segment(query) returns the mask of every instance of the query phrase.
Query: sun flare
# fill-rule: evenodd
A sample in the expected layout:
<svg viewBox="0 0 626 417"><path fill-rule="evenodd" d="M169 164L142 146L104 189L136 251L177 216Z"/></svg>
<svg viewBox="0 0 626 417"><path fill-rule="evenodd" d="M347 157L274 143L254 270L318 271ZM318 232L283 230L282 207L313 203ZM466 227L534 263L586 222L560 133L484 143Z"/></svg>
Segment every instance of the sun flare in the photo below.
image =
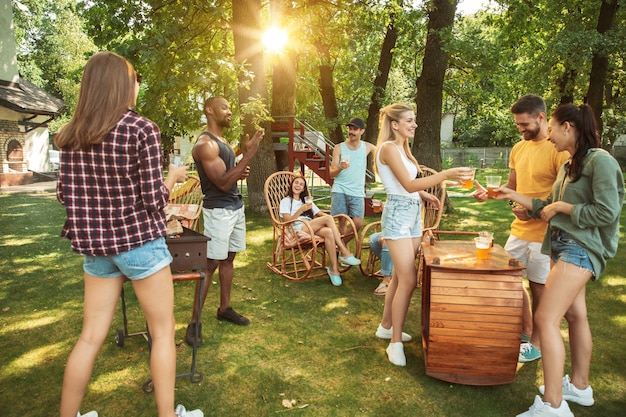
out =
<svg viewBox="0 0 626 417"><path fill-rule="evenodd" d="M278 52L282 51L288 40L286 31L277 27L273 26L264 31L262 40L265 47L267 51L274 52Z"/></svg>

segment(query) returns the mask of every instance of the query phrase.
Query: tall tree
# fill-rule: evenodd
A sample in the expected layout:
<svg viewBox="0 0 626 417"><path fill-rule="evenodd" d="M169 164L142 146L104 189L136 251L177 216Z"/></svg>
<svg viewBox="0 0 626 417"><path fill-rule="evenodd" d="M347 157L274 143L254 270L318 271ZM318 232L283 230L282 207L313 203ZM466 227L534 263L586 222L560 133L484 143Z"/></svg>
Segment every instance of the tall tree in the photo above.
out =
<svg viewBox="0 0 626 417"><path fill-rule="evenodd" d="M387 26L384 39L382 43L376 76L373 83L373 89L368 110L364 139L371 143L376 144L378 131L379 111L383 106L385 93L393 60L393 53L398 37L398 30L395 24L397 10L392 10L389 15L389 22ZM402 7L404 1L400 1L398 7Z"/></svg>
<svg viewBox="0 0 626 417"><path fill-rule="evenodd" d="M287 44L284 46L285 50L276 52L275 56L272 56L273 62L271 99L271 117L278 121L283 121L290 117L294 117L296 113L296 54L294 53L293 40L288 40ZM274 26L283 30L287 20L285 16L290 10L288 9L290 1L285 0L272 0L270 3L270 18ZM288 153L285 151L276 151L276 164L279 170L288 168Z"/></svg>
<svg viewBox="0 0 626 417"><path fill-rule="evenodd" d="M454 22L457 0L433 0L428 3L428 31L421 74L416 81L417 92L416 101L417 114L416 116L418 125L413 143L412 152L421 163L439 171L442 167L440 133L442 104L443 100L443 87L449 56L445 48L445 39L450 37L450 32Z"/></svg>
<svg viewBox="0 0 626 417"><path fill-rule="evenodd" d="M253 211L262 212L267 210L263 193L264 182L270 174L276 171L276 164L271 136L271 131L267 117L267 90L263 56L261 17L261 0L238 0L232 2L232 26L234 38L235 58L239 64L246 66L248 72L240 75L238 94L244 133L251 137L260 126L264 127L266 134L253 161L254 161L250 175L247 179L248 188L249 206Z"/></svg>
<svg viewBox="0 0 626 417"><path fill-rule="evenodd" d="M589 86L587 92L587 102L592 108L599 125L598 129L601 134L603 130L603 121L602 117L603 109L605 103L604 96L609 65L609 52L603 46L606 41L605 35L613 26L619 6L619 0L603 0L601 5L596 29L599 35L600 41L593 54L592 63L589 79Z"/></svg>

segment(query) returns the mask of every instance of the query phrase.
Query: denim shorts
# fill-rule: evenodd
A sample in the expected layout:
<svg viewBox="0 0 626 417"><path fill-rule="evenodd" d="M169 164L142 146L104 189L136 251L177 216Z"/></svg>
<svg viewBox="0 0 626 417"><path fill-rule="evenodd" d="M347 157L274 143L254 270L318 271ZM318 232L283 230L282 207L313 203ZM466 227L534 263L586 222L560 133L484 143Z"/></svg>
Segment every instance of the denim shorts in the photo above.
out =
<svg viewBox="0 0 626 417"><path fill-rule="evenodd" d="M150 276L167 266L172 262L172 257L169 251L164 236L155 240L146 243L142 246L120 254L107 256L85 256L83 268L86 273L95 277L106 278L116 278L124 276L131 280L140 280Z"/></svg>
<svg viewBox="0 0 626 417"><path fill-rule="evenodd" d="M595 277L593 266L586 250L565 232L559 229L553 229L551 233L551 257L554 262L561 261L569 263L592 272L593 276Z"/></svg>
<svg viewBox="0 0 626 417"><path fill-rule="evenodd" d="M349 195L342 193L333 192L331 196L331 215L345 214L352 218L364 218L365 208L364 197L358 197Z"/></svg>
<svg viewBox="0 0 626 417"><path fill-rule="evenodd" d="M382 215L382 228L385 239L390 240L394 240L408 238L418 238L422 236L421 213L421 199L398 195L389 194Z"/></svg>

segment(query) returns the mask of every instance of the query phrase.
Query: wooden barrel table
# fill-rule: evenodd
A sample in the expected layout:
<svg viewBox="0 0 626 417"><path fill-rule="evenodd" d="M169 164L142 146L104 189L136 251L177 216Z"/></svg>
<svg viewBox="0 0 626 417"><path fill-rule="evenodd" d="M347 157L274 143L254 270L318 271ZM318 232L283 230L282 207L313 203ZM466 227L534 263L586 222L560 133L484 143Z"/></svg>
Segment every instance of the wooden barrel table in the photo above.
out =
<svg viewBox="0 0 626 417"><path fill-rule="evenodd" d="M522 272L525 267L498 245L492 247L489 260L478 260L474 241L443 241L423 246L421 254L424 258L424 271L422 291L422 339L427 375L445 381L462 384L484 386L512 383L516 373L522 322Z"/></svg>

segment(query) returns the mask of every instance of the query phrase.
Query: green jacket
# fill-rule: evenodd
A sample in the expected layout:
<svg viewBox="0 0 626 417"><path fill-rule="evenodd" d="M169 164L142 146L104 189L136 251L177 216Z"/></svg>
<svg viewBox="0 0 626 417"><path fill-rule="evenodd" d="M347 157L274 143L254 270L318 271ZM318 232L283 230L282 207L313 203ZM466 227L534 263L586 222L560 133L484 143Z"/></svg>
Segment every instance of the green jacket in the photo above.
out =
<svg viewBox="0 0 626 417"><path fill-rule="evenodd" d="M542 208L555 201L564 201L574 205L570 216L560 213L554 216L551 220L542 245L542 253L551 256L551 236L550 229L556 228L566 232L587 251L593 267L594 280L600 277L606 266L606 261L616 255L619 238L620 216L624 198L624 179L619 164L609 153L602 149L594 148L589 150L583 162L584 166L581 177L574 183L565 174L570 162L566 162L560 170L551 192L547 200L533 199L532 217L539 218Z"/></svg>

